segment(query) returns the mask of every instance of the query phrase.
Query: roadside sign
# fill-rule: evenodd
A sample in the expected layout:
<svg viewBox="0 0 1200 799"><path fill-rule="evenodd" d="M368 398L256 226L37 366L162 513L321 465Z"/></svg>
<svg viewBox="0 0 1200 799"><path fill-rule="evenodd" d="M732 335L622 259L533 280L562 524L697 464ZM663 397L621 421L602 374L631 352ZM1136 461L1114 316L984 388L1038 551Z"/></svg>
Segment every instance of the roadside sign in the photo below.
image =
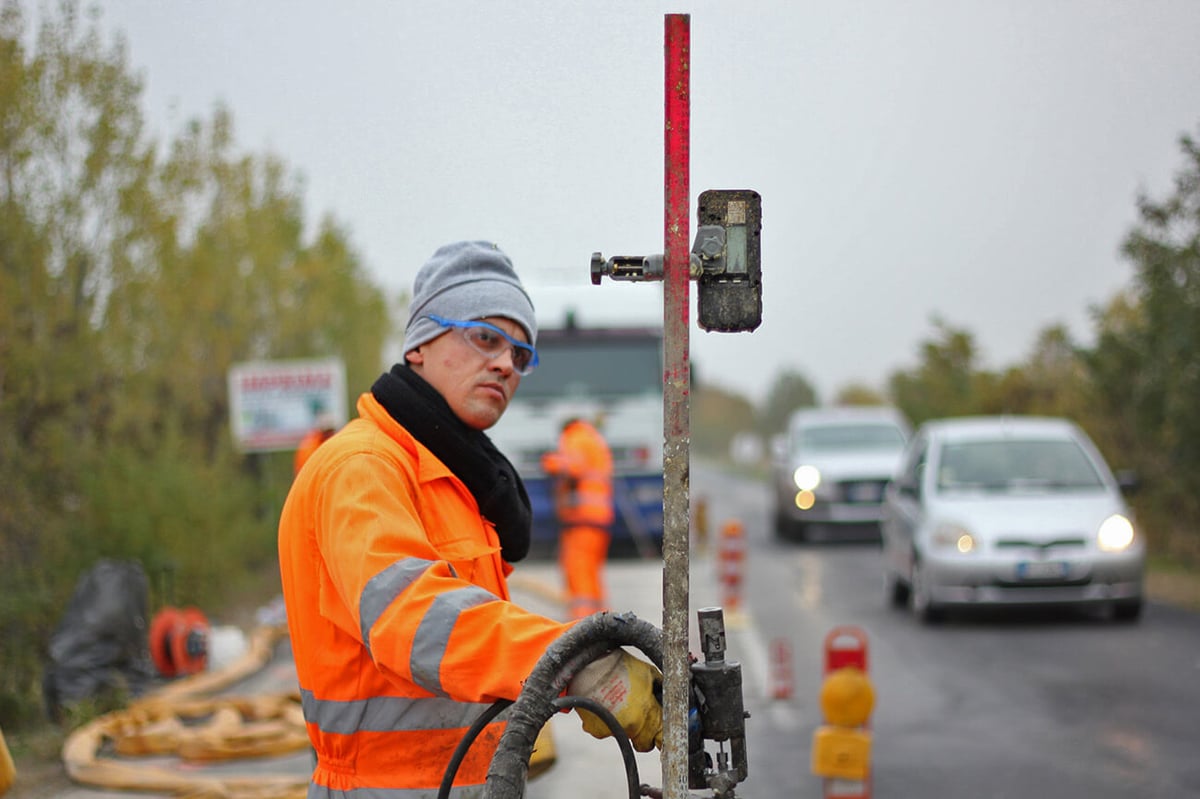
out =
<svg viewBox="0 0 1200 799"><path fill-rule="evenodd" d="M263 452L295 449L302 437L316 426L317 417L322 414L330 414L338 428L347 421L345 369L340 358L316 360L259 361L236 364L231 367L228 378L231 426L236 445L244 452Z"/></svg>

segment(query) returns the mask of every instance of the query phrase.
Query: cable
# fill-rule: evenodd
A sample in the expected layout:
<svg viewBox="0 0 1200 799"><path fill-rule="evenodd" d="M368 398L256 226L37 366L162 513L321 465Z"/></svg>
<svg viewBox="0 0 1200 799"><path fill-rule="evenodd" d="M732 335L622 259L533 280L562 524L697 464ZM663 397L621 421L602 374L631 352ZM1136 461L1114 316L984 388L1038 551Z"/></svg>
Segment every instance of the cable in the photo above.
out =
<svg viewBox="0 0 1200 799"><path fill-rule="evenodd" d="M568 710L581 707L597 715L609 729L620 749L625 767L630 799L640 799L640 778L632 742L616 718L608 708L590 697L569 695L558 698L552 703L556 711ZM514 703L510 700L497 700L478 716L461 739L451 757L438 792L437 799L448 799L458 770L469 749L482 730L503 711ZM580 657L569 661L569 667L577 666ZM573 674L576 669L570 668Z"/></svg>
<svg viewBox="0 0 1200 799"><path fill-rule="evenodd" d="M519 799L523 798L529 760L537 734L556 711L555 701L579 669L617 647L632 646L641 650L661 670L663 659L662 633L659 629L629 613L617 614L606 612L588 617L567 631L545 651L526 680L521 694L511 707L508 721L489 769L484 796L488 799Z"/></svg>
<svg viewBox="0 0 1200 799"><path fill-rule="evenodd" d="M620 748L626 771L629 799L640 799L640 778L631 740L616 718L609 709L597 701L588 697L578 696L565 696L555 700L553 704L557 710L583 708L597 715L608 727Z"/></svg>
<svg viewBox="0 0 1200 799"><path fill-rule="evenodd" d="M476 718L460 740L448 763L438 794L436 799L449 799L449 793L461 764L470 748L483 729L503 711L513 704L513 700L498 700L487 708ZM598 712L591 705L596 703L588 698L571 696L557 698L554 703L556 709L570 708L577 704L585 705L586 709L593 710L607 725L620 745L622 737L628 742L628 736L607 708L601 706ZM589 650L566 660L560 673L564 676L558 680L564 684L594 658ZM622 752L624 757L626 746L622 744ZM628 759L626 757L627 775L629 770ZM628 747L632 756L632 743ZM636 774L636 761L633 767Z"/></svg>
<svg viewBox="0 0 1200 799"><path fill-rule="evenodd" d="M510 700L501 699L493 703L477 717L459 742L450 759L437 795L437 799L449 799L449 794L461 763L469 749L481 731L497 716L514 703Z"/></svg>

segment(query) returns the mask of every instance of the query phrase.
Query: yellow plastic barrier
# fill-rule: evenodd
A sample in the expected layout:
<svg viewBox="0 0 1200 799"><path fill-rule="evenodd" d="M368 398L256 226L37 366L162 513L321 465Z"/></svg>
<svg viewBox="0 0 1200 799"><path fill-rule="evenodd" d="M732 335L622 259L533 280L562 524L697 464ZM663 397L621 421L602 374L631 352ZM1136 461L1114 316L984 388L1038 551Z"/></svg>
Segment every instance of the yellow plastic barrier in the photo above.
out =
<svg viewBox="0 0 1200 799"><path fill-rule="evenodd" d="M865 632L853 625L833 629L825 638L825 675L820 691L819 702L826 723L814 732L811 754L811 772L823 779L823 795L827 799L836 795L840 799L870 799L872 791L871 764L872 737L869 728L869 719L875 703L874 689L867 674L867 642Z"/></svg>

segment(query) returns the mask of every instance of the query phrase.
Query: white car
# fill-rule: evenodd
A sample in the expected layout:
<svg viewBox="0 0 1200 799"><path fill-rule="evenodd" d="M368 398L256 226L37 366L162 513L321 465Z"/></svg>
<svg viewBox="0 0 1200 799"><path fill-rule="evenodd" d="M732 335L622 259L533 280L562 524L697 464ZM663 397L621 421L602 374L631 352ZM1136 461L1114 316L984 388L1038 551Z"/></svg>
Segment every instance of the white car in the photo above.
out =
<svg viewBox="0 0 1200 799"><path fill-rule="evenodd" d="M787 430L775 443L773 474L775 509L775 532L780 538L802 540L819 531L836 537L879 537L879 521L885 488L898 470L904 446L911 431L906 419L894 408L883 406L848 406L799 409L790 417Z"/></svg>
<svg viewBox="0 0 1200 799"><path fill-rule="evenodd" d="M905 452L902 470L886 494L882 524L885 582L893 605L909 603L923 621L936 621L948 608L987 605L1081 604L1109 607L1116 619L1135 620L1142 610L1145 545L1122 494L1133 482L1120 485L1087 435L1072 422L1057 418L1006 416L931 420L920 427Z"/></svg>

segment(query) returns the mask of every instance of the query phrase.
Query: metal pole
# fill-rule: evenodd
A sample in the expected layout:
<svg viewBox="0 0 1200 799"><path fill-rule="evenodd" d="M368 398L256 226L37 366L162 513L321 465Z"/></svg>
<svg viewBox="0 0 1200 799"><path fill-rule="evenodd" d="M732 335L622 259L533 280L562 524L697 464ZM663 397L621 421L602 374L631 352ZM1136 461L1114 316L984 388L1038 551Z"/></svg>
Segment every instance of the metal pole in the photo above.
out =
<svg viewBox="0 0 1200 799"><path fill-rule="evenodd" d="M689 348L689 153L690 115L689 96L690 15L669 13L665 18L665 177L664 256L664 515L663 570L664 698L663 790L665 799L686 799L688 788L688 747L687 730L689 667L687 650L689 603L689 403L690 381Z"/></svg>

